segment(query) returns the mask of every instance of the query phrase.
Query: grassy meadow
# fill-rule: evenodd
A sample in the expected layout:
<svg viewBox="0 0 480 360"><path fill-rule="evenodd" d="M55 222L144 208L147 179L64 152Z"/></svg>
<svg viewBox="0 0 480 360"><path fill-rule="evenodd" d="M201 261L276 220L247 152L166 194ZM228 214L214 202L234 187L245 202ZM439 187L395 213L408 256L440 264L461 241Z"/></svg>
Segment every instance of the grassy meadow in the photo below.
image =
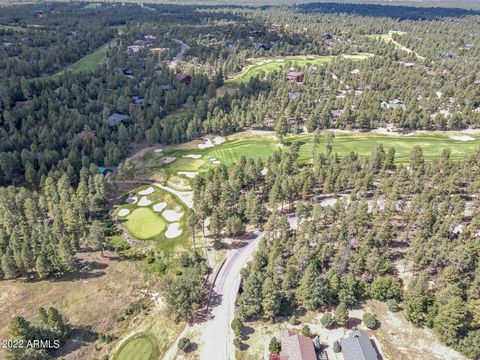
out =
<svg viewBox="0 0 480 360"><path fill-rule="evenodd" d="M248 60L249 64L238 74L232 78L226 81L226 85L231 86L236 86L243 82L247 82L251 78L256 76L263 72L266 73L272 72L283 68L287 62L291 66L302 68L308 65L321 65L335 60L336 59L362 60L372 56L372 54L364 53L359 53L357 54L335 56L303 55L291 56L260 58L253 58Z"/></svg>

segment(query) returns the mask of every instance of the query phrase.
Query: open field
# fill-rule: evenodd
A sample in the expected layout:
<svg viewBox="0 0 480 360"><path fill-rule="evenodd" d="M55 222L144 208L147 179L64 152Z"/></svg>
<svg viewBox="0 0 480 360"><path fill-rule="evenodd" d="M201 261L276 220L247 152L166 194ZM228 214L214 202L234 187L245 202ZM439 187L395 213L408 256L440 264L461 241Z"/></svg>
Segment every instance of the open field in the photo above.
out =
<svg viewBox="0 0 480 360"><path fill-rule="evenodd" d="M107 61L107 53L109 46L114 44L116 42L116 38L98 48L96 51L85 56L76 62L67 67L53 76L58 76L67 71L75 73L86 72L94 71L97 67L106 63Z"/></svg>
<svg viewBox="0 0 480 360"><path fill-rule="evenodd" d="M262 72L267 73L278 70L285 66L286 62L295 67L303 67L309 65L321 65L328 62L331 62L337 59L362 60L374 55L366 53L359 53L350 55L332 56L306 55L276 57L262 58L253 58L248 60L249 64L245 66L241 72L232 78L226 81L226 85L231 86L235 86L243 82L247 82L249 79L258 75Z"/></svg>
<svg viewBox="0 0 480 360"><path fill-rule="evenodd" d="M116 320L119 315L124 314L131 303L143 298L145 293L153 290L156 283L144 273L138 263L131 261L120 261L113 253L105 252L103 258L99 252L93 253L79 253L77 256L81 262L82 271L59 278L46 281L29 281L15 280L1 281L0 286L0 339L7 339L7 325L12 318L17 315L23 316L30 321L34 321L39 307L55 306L65 315L74 328L73 338L67 342L61 355L68 355L68 359L79 359L102 358L101 354L109 354L111 344L97 342L95 333L100 332L121 337L131 326L129 318L120 322ZM4 355L0 351L0 358Z"/></svg>

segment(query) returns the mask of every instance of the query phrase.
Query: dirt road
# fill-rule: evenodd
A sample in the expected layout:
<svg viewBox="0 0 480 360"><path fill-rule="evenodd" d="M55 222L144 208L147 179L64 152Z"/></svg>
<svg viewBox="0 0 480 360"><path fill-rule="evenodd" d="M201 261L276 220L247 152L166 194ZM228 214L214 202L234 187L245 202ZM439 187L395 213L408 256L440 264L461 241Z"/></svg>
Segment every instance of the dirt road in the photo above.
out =
<svg viewBox="0 0 480 360"><path fill-rule="evenodd" d="M231 328L231 323L234 317L234 312L235 302L240 284L240 270L245 266L258 245L263 236L263 232L257 231L254 238L249 241L248 245L238 249L232 250L216 279L211 303L212 311L212 317L204 326L202 330L203 344L201 355L201 360L221 360L234 359L235 351L233 344L233 332Z"/></svg>

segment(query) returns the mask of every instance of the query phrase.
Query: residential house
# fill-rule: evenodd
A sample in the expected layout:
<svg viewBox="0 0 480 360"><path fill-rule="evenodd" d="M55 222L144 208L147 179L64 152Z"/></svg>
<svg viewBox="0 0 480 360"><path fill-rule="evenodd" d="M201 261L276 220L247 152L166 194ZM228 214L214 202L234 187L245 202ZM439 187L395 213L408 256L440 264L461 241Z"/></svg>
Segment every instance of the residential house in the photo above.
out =
<svg viewBox="0 0 480 360"><path fill-rule="evenodd" d="M140 96L132 96L132 98L131 99L133 104L137 106L143 106L144 104L144 98Z"/></svg>
<svg viewBox="0 0 480 360"><path fill-rule="evenodd" d="M302 82L304 79L304 74L303 72L295 71L291 71L286 74L286 79L287 81L291 81Z"/></svg>
<svg viewBox="0 0 480 360"><path fill-rule="evenodd" d="M262 49L266 51L268 51L272 48L268 45L263 43L256 43L254 44L256 49Z"/></svg>
<svg viewBox="0 0 480 360"><path fill-rule="evenodd" d="M288 93L288 96L289 100L294 100L301 96L302 94L302 93L294 91L292 91Z"/></svg>
<svg viewBox="0 0 480 360"><path fill-rule="evenodd" d="M162 53L168 51L168 49L167 48L163 48L158 47L154 48L150 48L149 50L149 53L155 54Z"/></svg>
<svg viewBox="0 0 480 360"><path fill-rule="evenodd" d="M341 347L344 358L344 360L378 360L378 355L375 349L372 344L368 335L365 331L360 330L356 330L351 332L348 336L341 341Z"/></svg>
<svg viewBox="0 0 480 360"><path fill-rule="evenodd" d="M389 109L393 110L397 108L401 108L405 110L406 108L406 107L403 101L398 98L388 102L384 101L380 105L382 109Z"/></svg>
<svg viewBox="0 0 480 360"><path fill-rule="evenodd" d="M190 75L186 74L176 74L175 77L176 80L181 83L185 85L189 84L191 82L192 78Z"/></svg>
<svg viewBox="0 0 480 360"><path fill-rule="evenodd" d="M168 91L173 89L174 88L171 84L167 83L168 84L162 84L161 86L161 90L164 91Z"/></svg>
<svg viewBox="0 0 480 360"><path fill-rule="evenodd" d="M330 110L330 114L334 120L336 120L342 116L344 112L344 110L342 109L332 109L334 110Z"/></svg>
<svg viewBox="0 0 480 360"><path fill-rule="evenodd" d="M107 122L108 126L111 127L118 125L119 123L124 121L128 121L130 118L128 115L116 113L114 113L108 117Z"/></svg>
<svg viewBox="0 0 480 360"><path fill-rule="evenodd" d="M317 358L313 343L311 339L307 337L299 335L296 335L288 330L280 334L279 339L281 345L280 360L317 360Z"/></svg>
<svg viewBox="0 0 480 360"><path fill-rule="evenodd" d="M282 25L278 24L275 24L275 23L271 25L269 29L270 32L278 32L282 29Z"/></svg>
<svg viewBox="0 0 480 360"><path fill-rule="evenodd" d="M131 54L137 53L144 49L146 47L143 45L130 45L132 46L128 46L127 49L128 53Z"/></svg>
<svg viewBox="0 0 480 360"><path fill-rule="evenodd" d="M151 34L147 34L145 35L144 36L144 40L147 42L151 42L155 40L156 40L156 36Z"/></svg>
<svg viewBox="0 0 480 360"><path fill-rule="evenodd" d="M111 172L111 170L103 166L97 166L97 173L102 175L106 175L109 172Z"/></svg>

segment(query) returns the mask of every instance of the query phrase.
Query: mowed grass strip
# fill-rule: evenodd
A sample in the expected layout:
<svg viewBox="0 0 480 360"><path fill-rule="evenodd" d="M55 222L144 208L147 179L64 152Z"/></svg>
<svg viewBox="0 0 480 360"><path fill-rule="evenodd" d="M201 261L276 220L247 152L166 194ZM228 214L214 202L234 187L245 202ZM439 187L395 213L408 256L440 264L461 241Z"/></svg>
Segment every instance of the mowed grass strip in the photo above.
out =
<svg viewBox="0 0 480 360"><path fill-rule="evenodd" d="M136 335L132 338L126 341L120 348L114 357L114 360L157 360L159 357L159 351L155 341L149 337L146 333L141 333Z"/></svg>
<svg viewBox="0 0 480 360"><path fill-rule="evenodd" d="M165 228L165 223L163 219L149 208L145 207L146 208L138 208L134 210L127 216L125 221L123 221L123 225L127 228L131 235L138 239L145 240L150 239L161 234Z"/></svg>

